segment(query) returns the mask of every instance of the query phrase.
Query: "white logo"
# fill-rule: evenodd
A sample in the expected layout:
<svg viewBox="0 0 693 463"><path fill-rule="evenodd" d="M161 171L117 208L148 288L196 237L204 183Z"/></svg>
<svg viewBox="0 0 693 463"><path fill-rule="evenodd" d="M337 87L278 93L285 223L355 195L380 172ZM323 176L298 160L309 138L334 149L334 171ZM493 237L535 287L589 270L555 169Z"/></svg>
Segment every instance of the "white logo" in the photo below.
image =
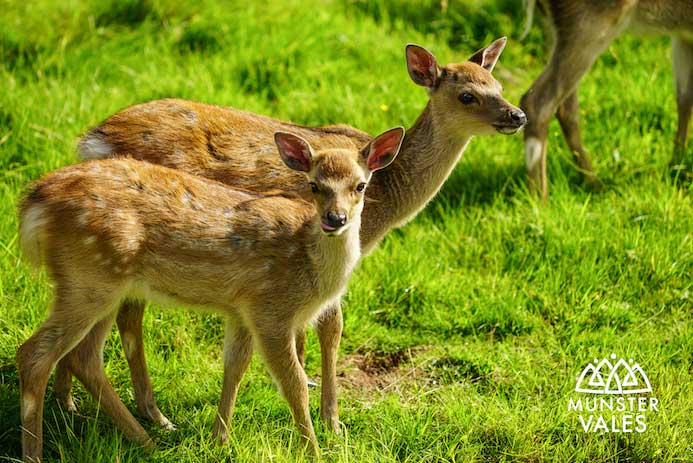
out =
<svg viewBox="0 0 693 463"><path fill-rule="evenodd" d="M609 358L595 359L583 369L576 382L575 392L591 394L592 396L569 397L568 411L577 413L579 421L585 432L641 433L647 429L647 415L658 411L659 402L657 397L642 396L653 391L648 377L641 366L630 358L627 363L623 358L616 360L617 356L612 353Z"/></svg>
<svg viewBox="0 0 693 463"><path fill-rule="evenodd" d="M651 385L647 376L640 366L631 359L627 362L621 358L614 364L605 358L600 361L596 359L585 367L577 381L575 391L596 394L626 394L647 393L652 391ZM611 359L615 361L616 355L611 353Z"/></svg>

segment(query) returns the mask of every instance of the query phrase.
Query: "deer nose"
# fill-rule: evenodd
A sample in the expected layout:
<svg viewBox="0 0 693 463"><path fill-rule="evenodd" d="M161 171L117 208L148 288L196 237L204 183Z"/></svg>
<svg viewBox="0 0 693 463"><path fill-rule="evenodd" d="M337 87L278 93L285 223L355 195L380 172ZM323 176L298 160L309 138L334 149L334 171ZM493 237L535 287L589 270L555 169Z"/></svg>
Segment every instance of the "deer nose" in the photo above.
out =
<svg viewBox="0 0 693 463"><path fill-rule="evenodd" d="M512 121L519 126L523 125L527 122L527 118L525 114L522 110L518 109L510 112L510 116Z"/></svg>
<svg viewBox="0 0 693 463"><path fill-rule="evenodd" d="M325 218L326 224L336 229L337 229L345 225L347 219L346 214L333 212L334 211L328 211Z"/></svg>

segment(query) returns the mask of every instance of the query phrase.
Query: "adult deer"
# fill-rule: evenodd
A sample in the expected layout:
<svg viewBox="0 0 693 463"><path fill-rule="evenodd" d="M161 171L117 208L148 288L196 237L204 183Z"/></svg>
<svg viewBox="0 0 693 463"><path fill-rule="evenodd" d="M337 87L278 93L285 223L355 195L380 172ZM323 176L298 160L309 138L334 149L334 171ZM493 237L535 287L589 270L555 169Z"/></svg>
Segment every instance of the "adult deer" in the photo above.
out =
<svg viewBox="0 0 693 463"><path fill-rule="evenodd" d="M531 189L545 199L548 195L546 166L548 125L553 115L557 117L568 145L580 170L592 186L600 187L581 139L579 123L578 84L597 58L621 32L629 28L637 31L656 32L672 36L672 53L678 110L678 125L674 155L670 166L680 172L690 171L690 158L684 159L693 103L693 2L689 0L540 0L526 0L528 30L536 3L545 17L553 37L553 50L548 64L521 100L521 106L527 114L528 121L525 133L525 159Z"/></svg>
<svg viewBox="0 0 693 463"><path fill-rule="evenodd" d="M296 176L288 175L275 153L272 138L274 131L290 131L302 137L317 149L336 148L356 148L372 140L368 134L347 126L302 127L282 121L234 109L179 100L160 100L130 107L112 116L85 135L78 148L83 159L98 159L124 155L185 171L251 191L282 190L305 195L304 185ZM501 38L475 53L469 60L440 67L432 53L417 45L407 45L406 50L407 69L413 81L429 91L428 104L404 138L399 156L389 168L374 174L367 192L361 227L361 247L364 254L370 252L388 231L409 221L433 198L449 175L473 136L496 133L510 134L518 131L526 121L524 113L501 97L502 88L491 73L506 43L506 38ZM142 337L143 302L131 300L121 306L117 321L130 369L138 410L147 418L166 427L173 426L157 407L146 367ZM317 321L317 331L322 353L321 416L332 430L339 431L336 391L336 357L342 330L342 317L339 301L333 301ZM73 409L70 368L67 359L60 362L56 372L55 393L67 409ZM97 324L91 333L69 356L80 357L80 350L90 350L94 344L90 338L101 339L109 326ZM297 337L297 351L302 363L304 339L300 333Z"/></svg>

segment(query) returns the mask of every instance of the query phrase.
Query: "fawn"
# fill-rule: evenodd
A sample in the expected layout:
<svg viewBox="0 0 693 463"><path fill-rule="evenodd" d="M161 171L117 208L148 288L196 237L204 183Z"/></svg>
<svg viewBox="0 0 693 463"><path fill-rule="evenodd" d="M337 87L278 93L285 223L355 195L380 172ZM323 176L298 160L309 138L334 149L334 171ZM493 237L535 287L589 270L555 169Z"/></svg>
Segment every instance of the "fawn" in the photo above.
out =
<svg viewBox="0 0 693 463"><path fill-rule="evenodd" d="M282 167L277 157L273 155L272 134L277 130L296 132L317 148L356 148L372 140L368 134L347 126L304 127L235 109L168 98L130 107L112 116L84 136L79 146L82 159L97 159L121 156L128 156L192 173L251 191L282 190L303 194L303 177ZM390 168L375 173L366 192L361 231L361 247L364 254L370 252L388 231L409 221L433 198L452 171L472 136L498 133L509 134L517 132L526 122L525 114L502 97L502 87L491 74L506 44L506 38L500 38L472 55L467 61L440 66L434 55L421 46L409 44L405 51L408 74L414 83L427 89L430 101L405 136L400 153ZM167 428L174 427L157 407L147 371L142 340L142 321L144 306L141 301L125 300L120 309L117 321L131 373L138 411L146 418ZM336 398L336 357L342 330L342 317L338 299L321 312L316 326L322 354L321 417L333 431L340 432ZM76 409L71 394L71 375L67 363L70 356L80 357L107 335L110 324L96 326L83 342L56 368L55 395L66 409ZM299 359L303 363L303 331L296 334ZM227 406L222 403L219 410L222 416Z"/></svg>
<svg viewBox="0 0 693 463"><path fill-rule="evenodd" d="M251 357L253 339L288 403L297 425L306 442L318 448L309 414L306 378L295 351L295 335L330 301L339 299L360 256L359 229L365 188L373 172L389 165L398 153L405 129L399 127L380 134L362 149L327 149L314 151L305 139L282 131L274 134L282 163L303 176L304 188L312 187L312 201L291 197L250 193L172 169L132 159L101 160L60 169L35 182L20 205L20 243L28 259L35 264L44 263L55 286L53 309L45 323L18 349L17 360L20 379L24 459L39 460L42 453L42 408L46 384L52 367L98 323L111 325L122 299L155 300L220 312L227 318L224 348L224 379L222 400L229 407L227 416L218 419L214 426L225 431L240 381ZM128 437L146 446L153 445L148 435L124 406L104 375L101 343L91 355L69 363L70 368Z"/></svg>
<svg viewBox="0 0 693 463"><path fill-rule="evenodd" d="M553 49L549 63L521 100L521 105L529 118L525 134L525 158L530 188L544 199L548 196L546 171L547 133L551 118L555 115L559 121L563 134L579 168L590 185L599 189L599 184L581 140L579 125L578 86L580 80L597 58L619 34L629 27L637 31L658 32L672 36L673 49L672 53L678 110L678 125L675 148L671 163L673 169L684 174L691 169L691 159L684 159L693 103L693 3L689 0L616 0L612 1L584 0L538 0L538 6L543 12L553 38ZM531 23L536 0L525 0L527 9L527 33Z"/></svg>

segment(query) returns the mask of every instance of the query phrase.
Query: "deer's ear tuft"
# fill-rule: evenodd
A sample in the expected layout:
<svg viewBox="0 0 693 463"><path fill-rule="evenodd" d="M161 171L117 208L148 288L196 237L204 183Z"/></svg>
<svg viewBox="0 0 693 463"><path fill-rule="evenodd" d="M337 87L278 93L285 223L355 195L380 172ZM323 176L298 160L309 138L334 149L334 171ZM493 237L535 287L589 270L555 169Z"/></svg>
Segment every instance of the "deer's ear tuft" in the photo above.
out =
<svg viewBox="0 0 693 463"><path fill-rule="evenodd" d="M396 157L400 149L404 137L405 131L403 127L395 127L384 132L373 139L362 151L362 156L369 171L375 171L387 167Z"/></svg>
<svg viewBox="0 0 693 463"><path fill-rule="evenodd" d="M414 44L410 44L406 46L406 53L407 69L412 80L418 85L426 87L430 89L435 88L439 83L441 71L433 54L424 48Z"/></svg>
<svg viewBox="0 0 693 463"><path fill-rule="evenodd" d="M280 155L286 166L296 171L310 172L312 165L312 149L309 143L299 136L285 132L275 132L274 137Z"/></svg>
<svg viewBox="0 0 693 463"><path fill-rule="evenodd" d="M491 44L475 53L470 57L469 61L474 62L490 72L492 71L498 60L507 42L507 37L502 37L491 43Z"/></svg>

